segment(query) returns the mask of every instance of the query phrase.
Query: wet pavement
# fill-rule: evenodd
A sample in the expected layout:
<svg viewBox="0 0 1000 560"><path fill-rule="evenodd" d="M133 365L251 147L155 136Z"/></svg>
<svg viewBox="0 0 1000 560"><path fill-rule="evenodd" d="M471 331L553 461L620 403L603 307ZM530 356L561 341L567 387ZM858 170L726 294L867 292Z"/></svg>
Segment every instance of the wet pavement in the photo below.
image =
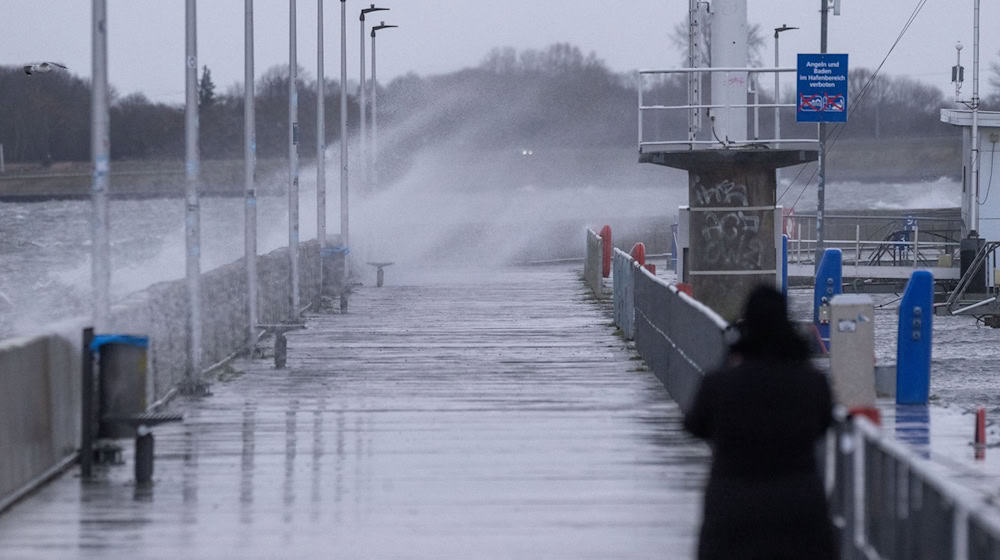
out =
<svg viewBox="0 0 1000 560"><path fill-rule="evenodd" d="M288 369L274 370L270 360L241 361L213 385L211 398L173 401L172 408L185 414L185 423L157 429L154 486L138 489L132 482L131 442L125 442L126 465L102 470L97 481L82 483L74 468L0 517L0 558L683 558L692 556L700 515L701 489L709 461L708 448L682 434L680 413L652 374L613 331L609 308L592 302L574 266L502 271L435 273L403 279L399 270L385 288L362 287L352 299L350 314L308 315L306 330L289 333Z"/></svg>

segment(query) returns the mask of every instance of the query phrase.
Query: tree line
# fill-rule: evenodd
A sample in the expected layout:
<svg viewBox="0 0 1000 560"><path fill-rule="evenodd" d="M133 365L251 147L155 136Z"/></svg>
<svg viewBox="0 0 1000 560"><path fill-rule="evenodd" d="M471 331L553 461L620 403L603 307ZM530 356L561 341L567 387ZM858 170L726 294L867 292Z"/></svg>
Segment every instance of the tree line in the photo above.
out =
<svg viewBox="0 0 1000 560"><path fill-rule="evenodd" d="M387 158L403 159L422 146L454 143L478 149L517 148L523 146L633 146L637 136L637 84L634 75L613 72L598 58L566 43L539 50L494 49L478 66L436 76L404 75L379 88L379 116L388 144L407 148L387 153ZM0 67L0 138L8 162L87 161L90 156L90 88L87 81L64 71L27 77L19 67ZM953 129L939 122L939 111L945 101L942 91L907 77L873 76L870 69L856 68L848 74L852 112L840 135L846 138L952 135ZM113 94L110 114L112 159L180 159L184 152L184 105L154 102L140 92L124 96ZM203 68L199 84L200 144L203 159L242 158L243 92L240 87L217 93L209 68ZM264 72L255 85L258 157L283 157L287 152L288 122L288 67L276 66ZM315 154L316 82L300 71L297 80L299 96L300 154ZM336 81L326 82L327 144L339 141L341 89ZM646 100L669 99L683 103L686 98L686 80L676 77L645 85ZM1000 107L1000 63L994 63L989 81L994 89L985 99L984 107ZM359 110L355 84L347 91L351 131L357 127ZM687 129L686 116L680 112L656 125L674 132ZM782 123L783 135L799 126L805 135L813 130L796 124L791 112ZM761 118L763 135L771 131L771 112ZM762 91L761 102L770 102L767 90Z"/></svg>

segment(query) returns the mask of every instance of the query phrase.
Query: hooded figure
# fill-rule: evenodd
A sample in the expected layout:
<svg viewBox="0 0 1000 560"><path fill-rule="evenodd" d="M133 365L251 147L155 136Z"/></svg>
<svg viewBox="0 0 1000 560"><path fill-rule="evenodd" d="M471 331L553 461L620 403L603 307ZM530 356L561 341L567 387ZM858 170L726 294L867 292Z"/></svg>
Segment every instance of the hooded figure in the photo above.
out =
<svg viewBox="0 0 1000 560"><path fill-rule="evenodd" d="M683 423L694 436L708 440L713 449L713 462L704 497L704 515L698 551L698 559L835 559L836 550L824 489L816 461L816 441L824 435L832 420L832 400L828 381L809 363L809 348L787 317L785 297L770 287L757 287L747 300L739 340L731 345L726 366L705 376Z"/></svg>

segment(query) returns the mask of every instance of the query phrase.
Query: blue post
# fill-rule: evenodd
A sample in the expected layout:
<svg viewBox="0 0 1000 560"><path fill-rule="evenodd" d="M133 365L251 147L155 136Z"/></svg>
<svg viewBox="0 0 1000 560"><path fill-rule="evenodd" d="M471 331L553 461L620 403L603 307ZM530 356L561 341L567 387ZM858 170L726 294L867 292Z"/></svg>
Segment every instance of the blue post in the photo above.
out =
<svg viewBox="0 0 1000 560"><path fill-rule="evenodd" d="M842 290L842 253L840 249L826 249L817 271L814 288L814 309L813 320L819 332L825 350L829 351L830 345L829 312L829 303L835 295L840 294Z"/></svg>
<svg viewBox="0 0 1000 560"><path fill-rule="evenodd" d="M787 298L788 288L788 242L789 238L787 234L783 234L782 237L781 266L782 273L781 290L783 295Z"/></svg>
<svg viewBox="0 0 1000 560"><path fill-rule="evenodd" d="M918 270L911 275L899 308L898 340L897 345L897 404L928 404L931 363L932 326L933 310L933 277L930 271Z"/></svg>

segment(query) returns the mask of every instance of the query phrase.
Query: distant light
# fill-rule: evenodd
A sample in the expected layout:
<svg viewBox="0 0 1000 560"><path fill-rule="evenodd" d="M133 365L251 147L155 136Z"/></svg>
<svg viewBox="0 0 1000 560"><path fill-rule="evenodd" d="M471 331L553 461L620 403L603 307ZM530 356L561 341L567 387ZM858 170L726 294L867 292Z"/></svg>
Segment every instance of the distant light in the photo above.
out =
<svg viewBox="0 0 1000 560"><path fill-rule="evenodd" d="M526 149L521 151L521 155L524 156L533 156L534 154L533 150L526 150Z"/></svg>

